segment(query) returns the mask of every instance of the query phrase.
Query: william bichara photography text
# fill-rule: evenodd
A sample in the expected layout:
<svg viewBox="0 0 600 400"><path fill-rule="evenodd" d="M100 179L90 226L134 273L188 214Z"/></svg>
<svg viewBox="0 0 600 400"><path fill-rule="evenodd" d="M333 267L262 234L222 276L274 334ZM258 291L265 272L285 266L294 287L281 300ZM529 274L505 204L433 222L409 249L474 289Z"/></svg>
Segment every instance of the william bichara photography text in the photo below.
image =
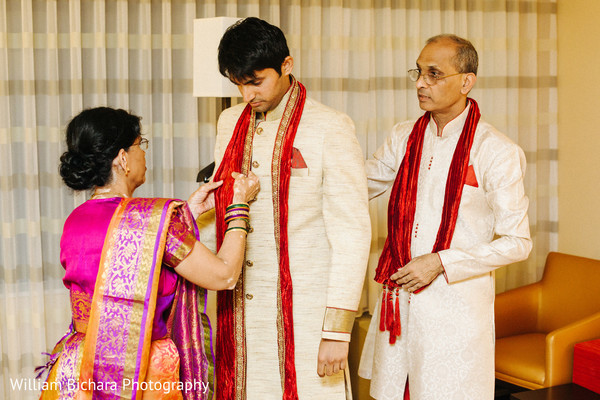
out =
<svg viewBox="0 0 600 400"><path fill-rule="evenodd" d="M139 390L146 391L158 391L167 394L173 391L190 392L199 392L206 393L209 388L208 383L200 381L190 382L164 382L156 381L135 382L129 379L123 379L121 386L114 382L107 382L81 381L70 379L63 382L48 382L37 379L29 378L24 378L14 379L10 378L11 391L47 391L70 392L82 390L83 391L106 391L115 392L120 389L135 391Z"/></svg>

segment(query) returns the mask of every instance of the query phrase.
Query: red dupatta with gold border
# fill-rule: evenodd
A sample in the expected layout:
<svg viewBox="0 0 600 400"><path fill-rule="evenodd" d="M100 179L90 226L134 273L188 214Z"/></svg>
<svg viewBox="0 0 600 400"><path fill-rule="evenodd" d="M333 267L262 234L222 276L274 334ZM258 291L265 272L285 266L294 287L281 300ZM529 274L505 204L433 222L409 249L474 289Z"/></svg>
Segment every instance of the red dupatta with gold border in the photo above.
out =
<svg viewBox="0 0 600 400"><path fill-rule="evenodd" d="M292 76L290 94L278 129L272 157L272 185L275 232L279 265L278 288L278 313L277 322L281 385L284 399L298 399L295 368L292 291L292 284L289 266L288 241L287 229L289 184L291 173L291 162L294 138L301 118L306 96L306 88ZM218 309L216 383L216 392L218 400L242 400L246 398L246 356L244 302L244 278L243 273L233 291L219 291L218 296ZM252 159L252 143L255 127L255 113L248 104L239 118L220 165L214 177L214 181L223 180L223 185L217 189L215 196L216 207L217 247L221 246L226 228L224 220L225 210L232 200L234 179L230 177L232 172L248 173Z"/></svg>
<svg viewBox="0 0 600 400"><path fill-rule="evenodd" d="M161 267L170 218L176 208L183 203L169 199L154 199L131 198L121 200L111 220L103 249L89 318L80 370L78 399L140 399L148 365L154 315ZM212 374L210 343L210 327L201 312L202 302L201 289L180 278L175 297L178 301L172 306L172 313L168 324L180 355L180 379L183 384L200 380L209 382ZM182 391L185 399L209 399L212 395L212 389L204 393ZM187 207L183 207L184 220L193 221ZM107 385L93 385L94 382L103 382ZM192 222L197 238L199 232Z"/></svg>

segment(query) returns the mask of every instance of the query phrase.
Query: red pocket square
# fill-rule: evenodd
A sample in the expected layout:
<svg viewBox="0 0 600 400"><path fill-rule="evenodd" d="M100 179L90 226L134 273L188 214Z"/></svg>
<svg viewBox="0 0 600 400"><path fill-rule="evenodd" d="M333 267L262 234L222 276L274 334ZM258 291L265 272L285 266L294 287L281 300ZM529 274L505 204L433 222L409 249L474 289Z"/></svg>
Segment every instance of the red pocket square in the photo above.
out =
<svg viewBox="0 0 600 400"><path fill-rule="evenodd" d="M293 150L291 162L291 168L301 169L303 168L307 168L307 165L301 153L298 149L294 147Z"/></svg>
<svg viewBox="0 0 600 400"><path fill-rule="evenodd" d="M476 176L474 170L473 165L469 165L468 168L465 180L465 184L470 186L477 187L478 187L478 184Z"/></svg>

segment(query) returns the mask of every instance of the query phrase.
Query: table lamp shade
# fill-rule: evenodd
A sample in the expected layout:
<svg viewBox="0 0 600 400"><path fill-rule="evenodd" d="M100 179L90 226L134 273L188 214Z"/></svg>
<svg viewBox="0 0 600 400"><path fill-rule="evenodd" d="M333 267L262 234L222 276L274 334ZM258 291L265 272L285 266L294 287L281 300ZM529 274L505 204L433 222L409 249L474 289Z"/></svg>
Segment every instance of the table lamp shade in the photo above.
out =
<svg viewBox="0 0 600 400"><path fill-rule="evenodd" d="M218 66L218 46L221 38L226 29L241 18L232 17L216 17L212 18L194 19L193 67L193 95L196 97L241 97L237 87L226 78L219 73Z"/></svg>

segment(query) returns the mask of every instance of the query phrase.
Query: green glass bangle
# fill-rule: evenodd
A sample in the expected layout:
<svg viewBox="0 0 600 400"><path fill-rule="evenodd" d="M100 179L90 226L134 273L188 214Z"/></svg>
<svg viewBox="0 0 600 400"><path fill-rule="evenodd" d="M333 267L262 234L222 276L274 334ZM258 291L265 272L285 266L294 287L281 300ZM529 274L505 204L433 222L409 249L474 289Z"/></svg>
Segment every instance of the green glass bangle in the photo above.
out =
<svg viewBox="0 0 600 400"><path fill-rule="evenodd" d="M228 210L232 208L239 207L247 208L249 211L249 205L246 203L240 203L236 204L231 204L225 208Z"/></svg>
<svg viewBox="0 0 600 400"><path fill-rule="evenodd" d="M248 233L248 229L243 227L239 227L235 226L237 227L230 227L226 229L225 234L229 232L229 231L238 230L242 230L247 233Z"/></svg>

